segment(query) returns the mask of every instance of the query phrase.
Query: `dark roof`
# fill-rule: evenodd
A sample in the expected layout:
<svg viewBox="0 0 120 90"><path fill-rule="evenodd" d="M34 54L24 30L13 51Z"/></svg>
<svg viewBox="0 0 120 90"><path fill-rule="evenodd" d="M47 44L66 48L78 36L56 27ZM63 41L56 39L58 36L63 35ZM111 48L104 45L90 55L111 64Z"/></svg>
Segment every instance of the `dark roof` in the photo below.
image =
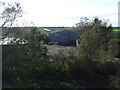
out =
<svg viewBox="0 0 120 90"><path fill-rule="evenodd" d="M74 32L66 30L61 30L63 29L59 30L61 29L56 29L58 30L50 31L50 33L55 33L63 31L71 32L74 33Z"/></svg>

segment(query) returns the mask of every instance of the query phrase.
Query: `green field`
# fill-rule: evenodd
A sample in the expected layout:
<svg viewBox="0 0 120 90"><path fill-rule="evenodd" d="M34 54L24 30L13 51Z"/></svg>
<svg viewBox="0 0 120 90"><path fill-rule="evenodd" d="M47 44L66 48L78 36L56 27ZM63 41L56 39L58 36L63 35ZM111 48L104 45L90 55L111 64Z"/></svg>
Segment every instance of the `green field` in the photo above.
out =
<svg viewBox="0 0 120 90"><path fill-rule="evenodd" d="M120 31L120 29L113 29L113 31Z"/></svg>
<svg viewBox="0 0 120 90"><path fill-rule="evenodd" d="M120 58L115 58L115 60L120 60Z"/></svg>
<svg viewBox="0 0 120 90"><path fill-rule="evenodd" d="M115 38L115 40L120 41L120 29L113 29L113 34Z"/></svg>
<svg viewBox="0 0 120 90"><path fill-rule="evenodd" d="M37 30L41 32L41 34L48 34L50 32L43 30L45 29L40 28Z"/></svg>

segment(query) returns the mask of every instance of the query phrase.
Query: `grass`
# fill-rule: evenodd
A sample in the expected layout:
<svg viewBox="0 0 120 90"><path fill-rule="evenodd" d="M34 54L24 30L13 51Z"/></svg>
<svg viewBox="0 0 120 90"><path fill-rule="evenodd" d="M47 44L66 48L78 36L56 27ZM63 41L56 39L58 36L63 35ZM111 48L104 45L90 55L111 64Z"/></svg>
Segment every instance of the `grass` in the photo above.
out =
<svg viewBox="0 0 120 90"><path fill-rule="evenodd" d="M115 38L116 41L120 41L120 29L113 29L113 34Z"/></svg>
<svg viewBox="0 0 120 90"><path fill-rule="evenodd" d="M114 40L116 41L120 41L120 38L115 38Z"/></svg>
<svg viewBox="0 0 120 90"><path fill-rule="evenodd" d="M115 58L115 60L120 60L120 58Z"/></svg>
<svg viewBox="0 0 120 90"><path fill-rule="evenodd" d="M40 88L38 87L43 88L76 88L74 87L78 88L82 88L86 87L90 88L95 87L108 87L109 83L107 83L107 78L102 76L102 77L95 76L91 77L91 76L86 77L82 77L68 76L55 76L54 74L51 76L42 76L36 79L30 79L32 80L26 79L20 79L19 81L15 81L11 83L8 83L4 82L3 84L3 88L7 88L5 87L10 88Z"/></svg>
<svg viewBox="0 0 120 90"><path fill-rule="evenodd" d="M120 29L113 29L113 31L120 31Z"/></svg>
<svg viewBox="0 0 120 90"><path fill-rule="evenodd" d="M37 30L41 32L41 34L48 34L50 32L43 30L45 29L39 29Z"/></svg>

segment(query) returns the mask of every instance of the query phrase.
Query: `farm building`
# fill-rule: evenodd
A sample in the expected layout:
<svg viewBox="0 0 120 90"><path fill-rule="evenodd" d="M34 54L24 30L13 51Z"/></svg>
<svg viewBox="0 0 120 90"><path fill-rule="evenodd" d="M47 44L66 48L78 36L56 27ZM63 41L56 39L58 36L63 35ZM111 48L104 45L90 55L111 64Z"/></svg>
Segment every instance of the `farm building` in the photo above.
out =
<svg viewBox="0 0 120 90"><path fill-rule="evenodd" d="M49 38L51 43L55 44L64 45L76 45L76 43L77 37L75 33L70 31L64 30L58 30L54 31L51 31L48 36L48 38Z"/></svg>

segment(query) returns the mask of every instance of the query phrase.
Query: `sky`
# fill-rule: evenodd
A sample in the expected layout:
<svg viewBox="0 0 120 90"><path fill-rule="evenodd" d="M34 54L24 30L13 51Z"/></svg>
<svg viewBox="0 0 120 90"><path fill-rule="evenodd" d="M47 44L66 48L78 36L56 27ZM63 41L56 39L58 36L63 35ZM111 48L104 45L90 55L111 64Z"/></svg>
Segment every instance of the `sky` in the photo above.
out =
<svg viewBox="0 0 120 90"><path fill-rule="evenodd" d="M24 26L30 26L32 21L33 23L34 21L34 26L43 27L55 27L59 26L70 27L75 26L75 24L79 22L81 17L87 17L91 19L97 17L100 19L108 21L108 23L113 25L114 26L118 26L118 4L119 0L4 0L2 1L11 3L18 2L19 2L23 8L23 11L25 11L23 15L23 17L17 19L17 23L13 25Z"/></svg>

